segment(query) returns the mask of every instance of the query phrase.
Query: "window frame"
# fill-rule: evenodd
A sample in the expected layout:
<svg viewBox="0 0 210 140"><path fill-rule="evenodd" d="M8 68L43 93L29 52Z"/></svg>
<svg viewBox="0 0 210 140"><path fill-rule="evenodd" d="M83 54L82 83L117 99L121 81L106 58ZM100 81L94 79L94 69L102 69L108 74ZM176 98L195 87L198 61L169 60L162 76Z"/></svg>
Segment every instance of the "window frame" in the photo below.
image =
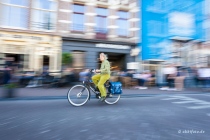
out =
<svg viewBox="0 0 210 140"><path fill-rule="evenodd" d="M11 6L15 6L22 7L29 8L30 3L29 5L30 1L30 0L26 0L28 1L28 6L20 5L8 3L2 2L4 1L0 2L0 4L2 4Z"/></svg>
<svg viewBox="0 0 210 140"><path fill-rule="evenodd" d="M129 29L128 31L129 25L129 21L128 23L129 17L128 19L129 15L128 17L129 12L127 11L126 11L121 10L117 11L117 16L119 16L117 20L117 26L118 24L117 35L120 37L128 37L129 35ZM118 23L121 19L121 21L126 21L127 23L127 28L120 28L119 23ZM124 17L120 16L119 12L125 12L127 15L127 17ZM125 30L126 31L126 35L123 34L125 33L120 33L120 30Z"/></svg>
<svg viewBox="0 0 210 140"><path fill-rule="evenodd" d="M107 34L108 34L108 27L107 29L108 23L108 17L107 19L108 15L108 9L103 7L96 7L96 15L97 13L95 20L96 24L95 31L96 33ZM105 25L106 23L106 27L100 27L97 23L97 19L98 17L103 18L105 19L103 20L107 20L106 21ZM102 9L106 10L106 14L105 15L97 12L98 9ZM102 31L103 32L100 31L101 29Z"/></svg>
<svg viewBox="0 0 210 140"><path fill-rule="evenodd" d="M85 5L76 3L75 3L71 6L73 6L72 19L73 23L70 25L70 29L72 32L79 33L83 33L85 31L85 27L84 23L85 19ZM83 24L80 24L76 23L75 25L74 19L74 15L83 15ZM75 11L74 7L75 5L80 6L82 6L84 10L82 11L84 12L81 12ZM77 27L73 26L76 25L78 25L82 27L81 31L80 28L78 31Z"/></svg>
<svg viewBox="0 0 210 140"><path fill-rule="evenodd" d="M31 12L30 25L30 29L36 31L52 32L55 32L57 30L57 26L55 25L57 25L57 21L58 7L58 2L56 1L52 1L55 2L56 6L55 4L55 9L51 10L53 9L46 9L35 7L35 0L32 0ZM50 13L52 13L56 16L54 16L55 18L53 23L51 23L53 27L50 27L53 29L49 29L51 30L41 28L33 27L33 21L34 23L33 19L34 20L35 11L44 11Z"/></svg>
<svg viewBox="0 0 210 140"><path fill-rule="evenodd" d="M50 9L46 9L38 7L35 7L35 1L37 0L32 0L32 7L30 8L34 9L43 10L54 12L56 12L58 8L58 2L57 1L53 1L51 2L55 2L56 6L55 5L56 8L54 10ZM51 0L47 0L49 1Z"/></svg>
<svg viewBox="0 0 210 140"><path fill-rule="evenodd" d="M25 22L26 26L27 27L23 27L13 26L5 25L1 24L1 21L0 23L0 27L4 28L8 28L17 29L25 30L29 29L29 25L28 21L31 20L29 18L30 10L29 3L28 1L28 6L20 5L12 4L10 3L0 2L0 7L3 6L1 7L6 6L7 6L11 8L17 8L26 9L27 11L27 13L26 13L28 17L26 19L26 24ZM11 17L11 15L8 16Z"/></svg>

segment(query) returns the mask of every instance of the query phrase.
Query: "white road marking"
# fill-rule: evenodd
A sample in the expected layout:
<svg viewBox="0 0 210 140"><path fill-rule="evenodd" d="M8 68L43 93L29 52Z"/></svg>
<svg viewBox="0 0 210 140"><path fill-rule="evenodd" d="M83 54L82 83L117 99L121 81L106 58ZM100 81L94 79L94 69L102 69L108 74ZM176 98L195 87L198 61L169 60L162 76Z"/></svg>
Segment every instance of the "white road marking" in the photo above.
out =
<svg viewBox="0 0 210 140"><path fill-rule="evenodd" d="M4 122L6 123L1 123L0 125L5 125L11 123L9 122Z"/></svg>
<svg viewBox="0 0 210 140"><path fill-rule="evenodd" d="M40 132L40 134L46 133L51 131L52 130L48 130Z"/></svg>
<svg viewBox="0 0 210 140"><path fill-rule="evenodd" d="M14 126L6 129L12 129L18 127L20 125L18 125Z"/></svg>
<svg viewBox="0 0 210 140"><path fill-rule="evenodd" d="M13 117L5 119L6 120L15 119L17 117Z"/></svg>
<svg viewBox="0 0 210 140"><path fill-rule="evenodd" d="M210 102L202 101L204 102L200 102L196 104L205 105L210 105Z"/></svg>
<svg viewBox="0 0 210 140"><path fill-rule="evenodd" d="M39 119L33 119L35 120L31 120L29 121L24 123L24 124L33 122Z"/></svg>
<svg viewBox="0 0 210 140"><path fill-rule="evenodd" d="M206 105L202 106L194 106L188 107L186 108L193 109L201 109L210 108L210 105Z"/></svg>
<svg viewBox="0 0 210 140"><path fill-rule="evenodd" d="M63 122L68 120L66 119L62 119L57 122Z"/></svg>
<svg viewBox="0 0 210 140"><path fill-rule="evenodd" d="M162 100L172 100L176 99L183 100L190 100L194 99L189 97L183 96L170 96L169 98L161 99Z"/></svg>
<svg viewBox="0 0 210 140"><path fill-rule="evenodd" d="M84 118L84 120L88 120L93 118L91 117L86 117L88 118Z"/></svg>
<svg viewBox="0 0 210 140"><path fill-rule="evenodd" d="M191 100L193 101L185 101L175 102L171 102L174 103L178 104L191 103L200 103L197 101Z"/></svg>
<svg viewBox="0 0 210 140"><path fill-rule="evenodd" d="M170 96L169 98L161 99L164 100L175 100L177 99L182 101L175 101L171 103L180 104L194 103L194 104L198 106L191 106L186 108L191 109L201 109L210 108L210 102L205 101L197 99L184 96Z"/></svg>
<svg viewBox="0 0 210 140"><path fill-rule="evenodd" d="M198 99L193 98L184 96L179 100L194 100L198 101Z"/></svg>
<svg viewBox="0 0 210 140"><path fill-rule="evenodd" d="M85 132L89 130L87 129L83 129L85 130L81 130L80 132Z"/></svg>
<svg viewBox="0 0 210 140"><path fill-rule="evenodd" d="M160 100L171 100L180 99L178 98L167 98L163 99Z"/></svg>

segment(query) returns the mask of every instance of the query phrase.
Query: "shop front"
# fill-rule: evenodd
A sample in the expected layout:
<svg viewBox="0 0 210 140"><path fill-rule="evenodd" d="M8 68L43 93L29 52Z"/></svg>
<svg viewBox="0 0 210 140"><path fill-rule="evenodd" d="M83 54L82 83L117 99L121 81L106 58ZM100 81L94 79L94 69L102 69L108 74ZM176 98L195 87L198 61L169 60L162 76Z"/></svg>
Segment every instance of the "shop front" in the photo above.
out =
<svg viewBox="0 0 210 140"><path fill-rule="evenodd" d="M127 63L135 61L135 57L130 55L130 51L135 47L135 44L131 43L117 42L109 41L105 41L82 39L78 40L74 38L69 38L65 37L67 38L63 38L63 47L62 45L63 52L67 52L72 53L73 57L73 62L72 67L79 70L79 69L88 68L98 68L100 67L99 54L103 52L104 53L108 55L108 60L110 61L111 67L112 69L125 71L126 69L127 71Z"/></svg>
<svg viewBox="0 0 210 140"><path fill-rule="evenodd" d="M57 36L49 35L31 34L27 33L7 32L2 32L1 30L0 35L0 63L1 67L6 66L4 65L10 66L14 66L24 71L42 71L44 67L50 71L57 71L61 70L61 52L62 54L61 45L61 37Z"/></svg>

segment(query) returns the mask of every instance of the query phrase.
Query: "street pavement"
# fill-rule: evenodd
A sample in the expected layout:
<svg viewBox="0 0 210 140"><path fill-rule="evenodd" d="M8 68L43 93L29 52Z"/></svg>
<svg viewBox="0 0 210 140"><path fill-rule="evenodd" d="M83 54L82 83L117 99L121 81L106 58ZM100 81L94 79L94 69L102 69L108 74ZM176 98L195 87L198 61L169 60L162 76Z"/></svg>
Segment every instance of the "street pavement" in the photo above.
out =
<svg viewBox="0 0 210 140"><path fill-rule="evenodd" d="M158 96L143 96L128 98L122 98L116 105L109 105L100 102L96 99L92 99L83 106L79 107L74 107L68 103L67 99L55 100L7 100L0 102L0 109L1 113L0 118L0 140L46 140L50 139L55 140L209 140L210 130L209 128L210 124L210 93L198 94L180 94L172 93L170 94L161 94Z"/></svg>

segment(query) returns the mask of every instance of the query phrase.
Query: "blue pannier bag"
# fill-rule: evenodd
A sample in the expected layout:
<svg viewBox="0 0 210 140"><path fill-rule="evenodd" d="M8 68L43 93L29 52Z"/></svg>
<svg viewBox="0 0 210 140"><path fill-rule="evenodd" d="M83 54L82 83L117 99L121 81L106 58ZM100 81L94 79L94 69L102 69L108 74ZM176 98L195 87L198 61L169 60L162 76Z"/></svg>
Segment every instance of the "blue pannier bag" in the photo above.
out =
<svg viewBox="0 0 210 140"><path fill-rule="evenodd" d="M110 82L109 91L109 93L114 94L122 94L122 86L121 82Z"/></svg>

